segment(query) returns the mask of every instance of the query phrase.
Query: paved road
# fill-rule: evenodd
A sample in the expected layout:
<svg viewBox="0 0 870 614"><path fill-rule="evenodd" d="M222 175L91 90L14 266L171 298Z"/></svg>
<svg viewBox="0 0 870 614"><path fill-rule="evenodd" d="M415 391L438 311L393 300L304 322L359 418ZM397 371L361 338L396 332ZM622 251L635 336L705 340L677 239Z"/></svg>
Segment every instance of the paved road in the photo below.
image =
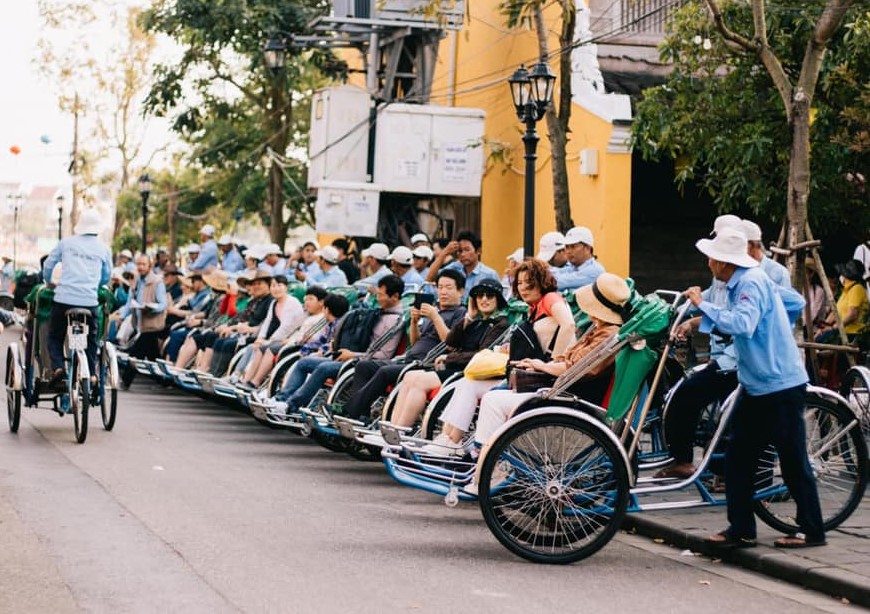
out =
<svg viewBox="0 0 870 614"><path fill-rule="evenodd" d="M73 443L72 421L45 410L25 410L19 434L0 434L0 612L157 611L177 612L272 611L306 612L465 611L533 612L546 610L642 612L669 611L805 612L851 610L830 598L694 557L625 533L592 559L570 567L539 567L514 558L491 537L474 505L448 509L435 497L395 485L379 466L328 452L309 440L266 429L234 410L141 380L122 399L116 431L106 434L97 422L83 446Z"/></svg>

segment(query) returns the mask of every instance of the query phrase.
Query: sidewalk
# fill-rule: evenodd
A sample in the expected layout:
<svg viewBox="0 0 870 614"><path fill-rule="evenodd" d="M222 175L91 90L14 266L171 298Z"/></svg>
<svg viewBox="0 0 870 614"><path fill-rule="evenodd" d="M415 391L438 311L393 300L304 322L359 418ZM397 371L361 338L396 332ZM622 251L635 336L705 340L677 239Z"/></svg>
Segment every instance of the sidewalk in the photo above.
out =
<svg viewBox="0 0 870 614"><path fill-rule="evenodd" d="M870 607L870 499L866 496L850 518L836 530L827 534L828 546L803 550L784 550L773 547L773 542L780 534L758 521L758 547L725 553L711 549L703 544L703 538L727 527L725 508L700 508L681 510L647 512L629 515L622 528L656 539L662 539L665 543L724 560L729 563L841 598L846 598L852 603Z"/></svg>

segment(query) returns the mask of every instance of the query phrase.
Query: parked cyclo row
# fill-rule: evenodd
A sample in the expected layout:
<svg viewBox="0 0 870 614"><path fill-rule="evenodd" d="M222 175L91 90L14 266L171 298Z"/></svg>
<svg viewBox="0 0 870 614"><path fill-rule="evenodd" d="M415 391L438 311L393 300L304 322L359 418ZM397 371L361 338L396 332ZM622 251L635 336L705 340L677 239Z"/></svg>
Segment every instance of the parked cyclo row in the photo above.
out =
<svg viewBox="0 0 870 614"><path fill-rule="evenodd" d="M477 500L489 529L504 546L521 557L544 563L569 563L592 555L612 538L627 512L724 504L715 482L720 481L729 425L741 388L705 409L695 431L694 445L702 452L693 474L678 478L653 474L669 463L667 420L670 400L686 375L673 338L691 308L680 293L663 291L641 297L628 281L609 274L565 297L547 282L546 265L529 259L518 269L513 301L506 303L499 284L486 279L465 290L462 275L441 274L435 295L405 291L398 277L385 276L371 295L359 299L351 288L302 290L310 315L294 333L277 343L268 330L255 333L243 323L177 330L175 359L146 360L120 355L127 368L197 394L213 397L242 408L261 424L310 437L327 448L366 461L382 461L389 475L401 484L440 495L448 505ZM866 488L868 455L858 412L867 405L868 374L859 367L847 379L850 387L841 394L809 385L804 412L807 450L818 487L825 530L838 526L856 509ZM775 448L769 445L758 457L754 474L754 512L763 522L784 533L798 533L795 504L786 487ZM215 364L215 357L229 348L231 359Z"/></svg>

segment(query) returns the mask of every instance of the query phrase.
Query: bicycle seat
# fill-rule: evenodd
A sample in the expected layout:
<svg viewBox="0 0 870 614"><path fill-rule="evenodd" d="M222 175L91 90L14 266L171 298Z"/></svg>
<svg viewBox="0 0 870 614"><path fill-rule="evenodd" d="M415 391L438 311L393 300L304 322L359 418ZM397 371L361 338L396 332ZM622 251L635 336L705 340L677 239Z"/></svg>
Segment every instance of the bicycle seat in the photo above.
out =
<svg viewBox="0 0 870 614"><path fill-rule="evenodd" d="M92 318L92 314L90 310L83 308L74 308L72 309L68 309L65 313L66 317L72 317L83 316L88 318Z"/></svg>

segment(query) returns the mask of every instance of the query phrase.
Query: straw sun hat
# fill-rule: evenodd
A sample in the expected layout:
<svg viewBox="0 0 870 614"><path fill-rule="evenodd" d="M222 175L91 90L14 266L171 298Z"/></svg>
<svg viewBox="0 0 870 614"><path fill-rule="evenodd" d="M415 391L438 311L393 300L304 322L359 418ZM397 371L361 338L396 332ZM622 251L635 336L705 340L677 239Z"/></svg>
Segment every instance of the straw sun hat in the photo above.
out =
<svg viewBox="0 0 870 614"><path fill-rule="evenodd" d="M631 291L624 279L612 273L601 273L592 284L579 288L575 293L575 299L582 310L591 316L612 324L620 324L624 323L625 306L631 295Z"/></svg>

